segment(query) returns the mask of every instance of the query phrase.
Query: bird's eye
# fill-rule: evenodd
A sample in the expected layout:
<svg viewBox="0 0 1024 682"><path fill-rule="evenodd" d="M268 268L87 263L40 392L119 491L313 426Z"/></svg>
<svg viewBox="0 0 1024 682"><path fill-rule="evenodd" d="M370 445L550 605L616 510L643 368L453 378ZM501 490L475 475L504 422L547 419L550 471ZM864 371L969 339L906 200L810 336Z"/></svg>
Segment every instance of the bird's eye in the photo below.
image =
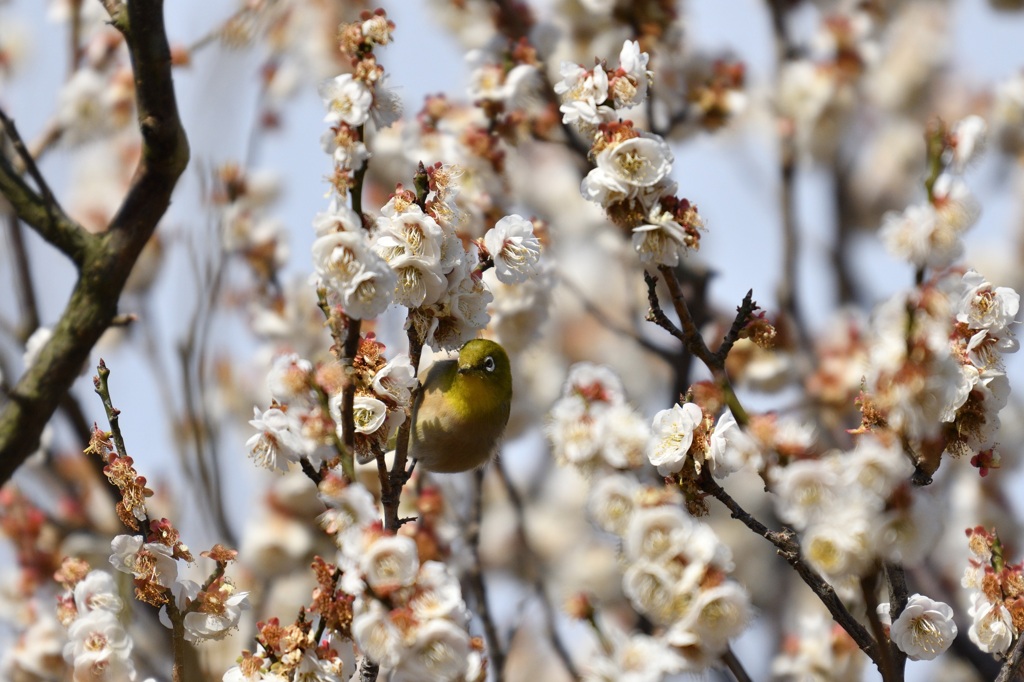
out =
<svg viewBox="0 0 1024 682"><path fill-rule="evenodd" d="M496 364L492 356L487 356L485 359L483 364L485 371L489 372L493 372L496 368Z"/></svg>

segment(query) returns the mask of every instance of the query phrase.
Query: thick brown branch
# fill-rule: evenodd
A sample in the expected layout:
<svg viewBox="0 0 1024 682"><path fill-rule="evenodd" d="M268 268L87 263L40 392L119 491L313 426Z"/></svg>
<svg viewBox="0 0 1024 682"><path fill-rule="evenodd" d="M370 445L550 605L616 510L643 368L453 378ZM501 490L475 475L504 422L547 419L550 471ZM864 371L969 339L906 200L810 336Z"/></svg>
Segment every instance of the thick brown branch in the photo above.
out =
<svg viewBox="0 0 1024 682"><path fill-rule="evenodd" d="M143 140L141 159L130 188L106 233L88 240L83 232L59 221L51 224L47 211L53 211L25 186L6 160L0 160L0 189L12 202L20 217L69 254L81 254L80 276L51 340L42 350L36 363L20 378L0 416L0 482L7 481L27 456L37 447L42 430L79 373L95 344L117 315L117 303L131 269L169 204L172 191L189 159L188 143L178 115L171 75L171 57L163 23L162 0L136 0L116 8L113 23L125 34L133 66L140 128Z"/></svg>

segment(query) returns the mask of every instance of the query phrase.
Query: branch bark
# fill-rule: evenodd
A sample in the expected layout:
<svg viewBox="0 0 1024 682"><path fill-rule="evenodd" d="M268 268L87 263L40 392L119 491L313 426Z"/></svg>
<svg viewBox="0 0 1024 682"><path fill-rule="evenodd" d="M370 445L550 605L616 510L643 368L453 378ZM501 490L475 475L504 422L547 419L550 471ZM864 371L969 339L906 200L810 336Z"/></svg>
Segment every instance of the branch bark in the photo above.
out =
<svg viewBox="0 0 1024 682"><path fill-rule="evenodd" d="M41 432L88 359L90 351L117 315L117 304L127 278L139 254L169 206L171 194L189 159L188 142L177 111L171 72L171 56L164 26L162 0L136 0L113 8L112 23L125 35L134 71L139 128L142 136L142 154L131 187L106 232L91 237L76 225L64 223L53 204L49 204L27 186L7 160L0 160L0 190L11 202L20 217L79 264L79 278L49 343L43 348L36 363L18 381L0 415L0 483L8 480L27 456L37 448Z"/></svg>

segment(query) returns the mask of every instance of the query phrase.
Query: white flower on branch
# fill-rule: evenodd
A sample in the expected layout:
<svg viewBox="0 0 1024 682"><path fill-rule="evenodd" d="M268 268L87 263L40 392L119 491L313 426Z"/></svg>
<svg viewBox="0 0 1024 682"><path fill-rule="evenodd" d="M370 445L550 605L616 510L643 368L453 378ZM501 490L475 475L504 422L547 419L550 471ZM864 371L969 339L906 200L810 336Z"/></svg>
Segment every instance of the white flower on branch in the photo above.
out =
<svg viewBox="0 0 1024 682"><path fill-rule="evenodd" d="M113 613L103 609L96 609L80 615L68 628L68 641L64 649L64 658L74 668L73 680L133 680L135 676L134 664L131 657L133 643L131 638Z"/></svg>
<svg viewBox="0 0 1024 682"><path fill-rule="evenodd" d="M85 578L75 585L73 594L76 607L80 615L98 609L106 610L116 615L120 613L123 607L123 602L118 595L117 587L111 574L101 570L94 570L89 572Z"/></svg>
<svg viewBox="0 0 1024 682"><path fill-rule="evenodd" d="M647 96L648 84L653 75L647 68L650 57L647 53L641 51L638 42L626 40L619 54L619 68L614 72L609 86L612 99L617 109L627 109L643 103Z"/></svg>
<svg viewBox="0 0 1024 682"><path fill-rule="evenodd" d="M315 270L323 286L340 299L341 304L349 316L359 319L373 318L381 314L390 303L397 279L395 274L385 261L369 248L366 238L361 232L331 232L317 238L312 247Z"/></svg>
<svg viewBox="0 0 1024 682"><path fill-rule="evenodd" d="M968 616L973 620L968 632L970 640L984 652L995 654L1005 654L1017 635L1010 612L1000 603L994 603L988 600L984 594L980 592L971 594L971 605L968 611Z"/></svg>
<svg viewBox="0 0 1024 682"><path fill-rule="evenodd" d="M402 210L387 212L377 220L377 234L374 250L385 260L396 275L395 302L410 308L428 306L438 301L446 290L445 269L442 262L442 242L444 238L443 230L432 217L426 214L415 204L410 204Z"/></svg>
<svg viewBox="0 0 1024 682"><path fill-rule="evenodd" d="M654 187L669 175L674 158L670 148L662 138L656 135L645 133L606 147L599 152L595 160L596 168L589 173L587 178L593 177L596 171L601 171L603 177L612 179L617 185L625 187L630 196L637 196L642 190Z"/></svg>
<svg viewBox="0 0 1024 682"><path fill-rule="evenodd" d="M514 214L502 218L484 235L483 242L494 263L495 271L499 281L506 284L517 284L523 282L537 275L537 265L540 258L541 245L539 240L534 234L534 226L532 222L518 215Z"/></svg>
<svg viewBox="0 0 1024 682"><path fill-rule="evenodd" d="M615 112L605 104L608 97L608 76L599 64L589 71L577 64L570 62L562 62L560 69L562 80L554 85L554 92L561 96L562 102L559 109L563 114L562 123L569 124L596 126L605 121L612 120Z"/></svg>
<svg viewBox="0 0 1024 682"><path fill-rule="evenodd" d="M932 660L949 648L957 634L957 627L953 619L953 611L948 605L918 594L910 596L904 610L890 628L890 640L912 660ZM891 605L887 602L879 605L878 612L884 624L891 620L890 611Z"/></svg>
<svg viewBox="0 0 1024 682"><path fill-rule="evenodd" d="M383 536L375 539L360 557L360 569L367 585L378 595L385 595L399 589L413 584L420 566L415 541L407 536Z"/></svg>
<svg viewBox="0 0 1024 682"><path fill-rule="evenodd" d="M254 407L254 418L248 423L258 431L246 441L246 445L250 456L257 465L272 470L287 471L289 462L296 462L302 457L310 453L309 445L301 435L301 425L288 413L277 407L272 407L261 413L258 407Z"/></svg>
<svg viewBox="0 0 1024 682"><path fill-rule="evenodd" d="M692 442L694 432L703 420L703 413L700 407L693 403L686 403L682 405L676 404L672 408L658 412L653 419L653 440L648 452L648 458L662 476L668 476L681 470Z"/></svg>
<svg viewBox="0 0 1024 682"><path fill-rule="evenodd" d="M391 678L395 682L420 682L424 680L432 680L457 682L465 679L470 663L470 638L466 631L451 621L444 619L434 619L421 624L413 630L414 639L409 647L403 654Z"/></svg>
<svg viewBox="0 0 1024 682"><path fill-rule="evenodd" d="M157 543L145 543L142 536L121 534L115 537L111 542L112 553L109 559L112 566L118 571L130 574L137 578L152 580L165 587L170 587L177 580L177 562L171 555L171 549L165 545Z"/></svg>
<svg viewBox="0 0 1024 682"><path fill-rule="evenodd" d="M356 79L350 74L342 74L323 82L318 87L318 92L328 112L324 119L327 124L334 125L342 122L352 126L360 126L366 123L370 116L370 109L373 103L373 93L365 83Z"/></svg>

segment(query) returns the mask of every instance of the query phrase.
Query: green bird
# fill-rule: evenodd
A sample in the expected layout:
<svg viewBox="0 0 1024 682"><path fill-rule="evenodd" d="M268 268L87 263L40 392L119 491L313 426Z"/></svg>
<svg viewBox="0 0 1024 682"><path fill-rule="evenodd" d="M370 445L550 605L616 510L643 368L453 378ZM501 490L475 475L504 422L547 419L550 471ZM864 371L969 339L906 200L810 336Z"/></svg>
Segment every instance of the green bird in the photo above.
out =
<svg viewBox="0 0 1024 682"><path fill-rule="evenodd" d="M486 463L494 453L509 418L512 394L512 378L509 358L502 346L490 340L474 339L463 345L456 360L448 360L435 363L428 372L420 393L413 406L410 454L422 467L432 472L449 473L469 471Z"/></svg>

